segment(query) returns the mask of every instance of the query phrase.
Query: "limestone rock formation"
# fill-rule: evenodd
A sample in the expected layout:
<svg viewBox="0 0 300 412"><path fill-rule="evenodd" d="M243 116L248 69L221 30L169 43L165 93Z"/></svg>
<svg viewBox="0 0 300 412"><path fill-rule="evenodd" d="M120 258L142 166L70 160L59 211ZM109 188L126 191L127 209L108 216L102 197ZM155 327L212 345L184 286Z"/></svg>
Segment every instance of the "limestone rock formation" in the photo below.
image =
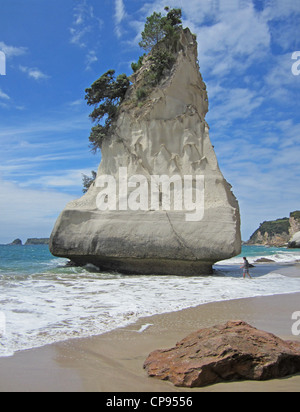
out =
<svg viewBox="0 0 300 412"><path fill-rule="evenodd" d="M288 246L290 248L300 248L300 211L296 211L291 213L290 218L290 233L291 237L289 241Z"/></svg>
<svg viewBox="0 0 300 412"><path fill-rule="evenodd" d="M290 232L291 238L295 233L300 231L300 211L295 211L291 213L290 212L290 217L289 221L290 223Z"/></svg>
<svg viewBox="0 0 300 412"><path fill-rule="evenodd" d="M194 275L210 273L214 262L239 255L241 246L239 205L221 172L209 136L209 128L205 118L208 108L207 92L197 62L197 42L188 29L181 31L177 47L176 60L170 70L161 81L141 103L135 101L136 92L140 86L140 80L147 69L147 61L133 77L133 81L119 110L116 125L111 135L101 146L102 157L96 181L83 197L68 204L59 217L53 230L50 241L50 250L54 255L68 258L80 265L91 263L103 269L120 271L126 273ZM191 192L194 197L186 202L183 193L184 182L190 183ZM176 179L169 187L159 184L157 178ZM115 209L107 206L115 199Z"/></svg>
<svg viewBox="0 0 300 412"><path fill-rule="evenodd" d="M287 217L279 219L272 221L266 221L260 224L259 228L252 234L250 238L246 244L251 245L265 245L269 246L282 247L291 244L291 239L296 232L300 230L300 211L295 211L290 213L290 217L288 219Z"/></svg>
<svg viewBox="0 0 300 412"><path fill-rule="evenodd" d="M289 248L300 248L300 231L299 231L295 233L289 242L288 245Z"/></svg>
<svg viewBox="0 0 300 412"><path fill-rule="evenodd" d="M281 218L283 219L278 219L274 221L267 221L263 222L260 226L252 235L247 243L247 244L252 245L265 245L279 247L283 246L287 244L290 238L289 231L290 226L288 218Z"/></svg>
<svg viewBox="0 0 300 412"><path fill-rule="evenodd" d="M184 339L173 348L155 351L150 354L143 365L149 376L171 381L175 386L188 387L200 387L224 381L247 380L265 380L282 377L300 372L300 342L284 341L272 334L257 329L242 321L230 321L225 324L199 330Z"/></svg>

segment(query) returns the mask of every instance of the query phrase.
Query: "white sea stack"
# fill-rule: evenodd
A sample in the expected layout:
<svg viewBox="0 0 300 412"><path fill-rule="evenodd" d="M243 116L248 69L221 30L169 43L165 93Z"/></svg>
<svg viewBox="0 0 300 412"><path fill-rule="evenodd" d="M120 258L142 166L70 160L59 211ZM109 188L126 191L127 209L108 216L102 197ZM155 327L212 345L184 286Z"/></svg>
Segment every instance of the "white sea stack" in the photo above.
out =
<svg viewBox="0 0 300 412"><path fill-rule="evenodd" d="M120 108L115 127L110 137L102 145L102 159L99 167L96 181L84 196L68 204L57 220L50 239L50 249L53 255L68 258L79 265L90 263L102 269L131 274L201 275L211 273L213 263L239 255L241 248L240 221L239 207L230 185L224 178L219 168L215 153L209 138L209 127L205 120L208 109L207 91L197 64L197 42L188 29L181 31L177 47L176 60L171 71L166 74L161 82L141 104L134 103L136 91L140 86L143 71L147 70L147 61L132 78L132 83ZM186 175L193 180L193 201L197 200L194 211L182 201L182 207L177 207L182 192L177 184L171 185L170 210L162 210L166 201L164 188L160 187L159 210L151 191L154 176L163 176L183 182ZM99 200L105 188L98 187L101 177L110 176L116 184L116 210L99 210ZM132 210L132 198L138 204L137 190L148 189L149 196L146 210ZM108 184L106 200L113 198L115 187ZM127 194L122 190L125 178L130 182ZM196 192L197 182L204 185L204 190ZM144 185L133 184L137 180Z"/></svg>
<svg viewBox="0 0 300 412"><path fill-rule="evenodd" d="M296 232L290 240L288 244L288 247L291 248L300 248L300 231Z"/></svg>

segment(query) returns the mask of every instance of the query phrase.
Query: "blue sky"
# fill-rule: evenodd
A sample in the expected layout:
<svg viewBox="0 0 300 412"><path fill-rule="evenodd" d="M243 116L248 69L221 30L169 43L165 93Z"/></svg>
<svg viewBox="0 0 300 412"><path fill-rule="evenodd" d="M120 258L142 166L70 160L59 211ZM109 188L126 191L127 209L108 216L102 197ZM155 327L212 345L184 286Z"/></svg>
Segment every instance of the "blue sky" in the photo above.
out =
<svg viewBox="0 0 300 412"><path fill-rule="evenodd" d="M82 173L88 174L99 166L100 154L91 154L88 138L92 124L88 116L91 110L84 101L85 90L108 69L115 69L117 74L132 74L130 66L143 52L138 45L146 18L154 11L163 11L164 6L181 7L183 12L183 25L197 35L200 70L207 85L210 108L207 119L211 129L210 134L224 176L230 182L239 201L241 210L243 239L248 239L262 221L287 216L291 211L300 209L300 124L299 113L300 79L300 63L292 59L292 54L300 49L300 0L170 0L166 1L114 0L0 0L0 50L6 55L6 74L0 77L0 243L7 243L18 237L25 240L29 237L48 237L58 215L67 202L82 195Z"/></svg>

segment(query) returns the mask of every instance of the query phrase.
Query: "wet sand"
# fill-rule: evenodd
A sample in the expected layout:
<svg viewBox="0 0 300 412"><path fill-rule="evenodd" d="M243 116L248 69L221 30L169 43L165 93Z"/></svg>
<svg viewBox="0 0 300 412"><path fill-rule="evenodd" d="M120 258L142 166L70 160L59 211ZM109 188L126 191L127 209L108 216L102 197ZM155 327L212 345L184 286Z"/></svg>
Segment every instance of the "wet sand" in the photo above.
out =
<svg viewBox="0 0 300 412"><path fill-rule="evenodd" d="M206 392L272 391L277 392L300 391L300 374L292 377L262 382L248 381L217 384L203 388L187 389L174 387L171 383L149 378L143 369L143 364L150 351L170 347L190 333L202 328L232 320L241 319L256 327L273 333L285 339L300 340L300 336L293 336L292 331L292 313L300 310L300 293L251 298L211 303L171 313L142 318L135 324L98 336L85 339L74 339L46 346L41 348L18 352L12 357L0 359L0 391L20 392L18 391L75 392Z"/></svg>

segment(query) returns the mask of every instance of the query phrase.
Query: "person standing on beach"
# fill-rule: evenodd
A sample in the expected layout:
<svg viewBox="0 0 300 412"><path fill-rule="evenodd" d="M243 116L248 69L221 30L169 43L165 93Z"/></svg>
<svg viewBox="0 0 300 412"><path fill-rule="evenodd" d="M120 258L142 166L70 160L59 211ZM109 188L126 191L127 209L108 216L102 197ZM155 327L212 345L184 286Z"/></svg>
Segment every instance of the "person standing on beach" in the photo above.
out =
<svg viewBox="0 0 300 412"><path fill-rule="evenodd" d="M249 269L250 265L246 257L243 257L244 262L242 266L240 267L243 268L243 277L245 280L246 276L247 274L251 280L253 278L250 276Z"/></svg>

